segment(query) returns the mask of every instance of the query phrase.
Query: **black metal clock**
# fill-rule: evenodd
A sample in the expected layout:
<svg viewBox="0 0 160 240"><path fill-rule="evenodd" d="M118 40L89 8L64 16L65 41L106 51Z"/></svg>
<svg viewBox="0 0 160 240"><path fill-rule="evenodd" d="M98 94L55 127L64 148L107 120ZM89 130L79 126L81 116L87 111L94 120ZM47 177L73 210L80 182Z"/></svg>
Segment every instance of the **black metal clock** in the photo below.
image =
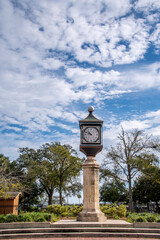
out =
<svg viewBox="0 0 160 240"><path fill-rule="evenodd" d="M103 121L100 120L95 117L92 113L94 110L93 106L88 108L89 114L84 120L80 120L79 122L81 133L81 137L80 150L87 156L94 156L99 152L101 151L103 147L102 142L102 127Z"/></svg>

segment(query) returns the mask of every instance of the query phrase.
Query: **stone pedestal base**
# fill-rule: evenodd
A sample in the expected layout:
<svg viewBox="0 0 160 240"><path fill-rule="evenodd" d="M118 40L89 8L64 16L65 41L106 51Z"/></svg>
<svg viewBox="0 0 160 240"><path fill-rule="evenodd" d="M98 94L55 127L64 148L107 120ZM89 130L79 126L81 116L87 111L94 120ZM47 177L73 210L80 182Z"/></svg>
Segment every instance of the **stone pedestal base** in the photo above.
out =
<svg viewBox="0 0 160 240"><path fill-rule="evenodd" d="M100 211L99 206L99 166L94 157L88 156L84 164L83 165L83 208L82 212L80 212L77 218L77 221L90 222L102 222L106 221L106 218L104 214Z"/></svg>
<svg viewBox="0 0 160 240"><path fill-rule="evenodd" d="M86 210L82 210L82 212L78 214L77 221L88 222L104 222L106 221L106 217L105 217L104 213L101 212L100 209L95 210L97 211L93 210L93 212L89 209L84 209Z"/></svg>

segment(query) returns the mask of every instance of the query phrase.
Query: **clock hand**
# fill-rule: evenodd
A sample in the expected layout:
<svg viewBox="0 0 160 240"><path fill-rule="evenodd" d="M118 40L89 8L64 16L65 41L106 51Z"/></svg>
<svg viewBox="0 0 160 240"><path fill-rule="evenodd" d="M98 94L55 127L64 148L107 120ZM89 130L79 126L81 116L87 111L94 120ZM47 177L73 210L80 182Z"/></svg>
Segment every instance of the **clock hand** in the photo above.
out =
<svg viewBox="0 0 160 240"><path fill-rule="evenodd" d="M88 130L89 135L93 136L92 135L92 133Z"/></svg>

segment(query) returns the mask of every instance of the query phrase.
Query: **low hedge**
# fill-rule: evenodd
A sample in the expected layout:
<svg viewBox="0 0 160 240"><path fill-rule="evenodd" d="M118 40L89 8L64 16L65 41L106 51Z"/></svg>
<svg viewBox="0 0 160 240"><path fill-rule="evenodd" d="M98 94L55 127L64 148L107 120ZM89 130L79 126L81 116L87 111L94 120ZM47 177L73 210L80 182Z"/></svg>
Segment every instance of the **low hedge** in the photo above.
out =
<svg viewBox="0 0 160 240"><path fill-rule="evenodd" d="M57 216L55 216L55 214L44 213L34 212L26 212L28 213L23 213L19 215L11 214L7 214L6 216L4 215L0 215L0 223L4 223L17 222L43 222L48 221L49 217L50 214L51 216L51 221L54 222L58 220Z"/></svg>
<svg viewBox="0 0 160 240"><path fill-rule="evenodd" d="M126 217L126 211L127 213L126 206L124 205L119 205L119 206L115 204L108 204L104 206L103 205L100 207L101 211L107 216L114 217L112 218L118 219L124 217Z"/></svg>
<svg viewBox="0 0 160 240"><path fill-rule="evenodd" d="M132 213L128 212L127 215L127 217L128 221L133 223L134 222L160 222L160 214L148 213Z"/></svg>
<svg viewBox="0 0 160 240"><path fill-rule="evenodd" d="M48 205L46 209L46 212L51 213L53 213L60 217L75 217L77 216L79 212L81 212L83 208L83 206L78 206L74 205L70 206L66 205L68 206L54 205Z"/></svg>
<svg viewBox="0 0 160 240"><path fill-rule="evenodd" d="M54 205L51 205L47 206L46 212L51 213L53 213L57 215L57 216L64 217L75 217L79 214L78 213L82 211L83 207L84 206L74 206L76 205L68 206ZM107 204L109 205L101 206L100 207L101 211L107 216L109 216L119 219L117 218L125 217L126 215L126 206L122 205L118 206L115 204Z"/></svg>
<svg viewBox="0 0 160 240"><path fill-rule="evenodd" d="M52 205L47 206L47 207L45 212L29 212L23 213L23 212L18 215L10 214L6 215L0 215L0 223L19 222L44 222L49 220L50 217L52 222L58 221L60 217L76 217L81 210L82 212L83 206L78 206L74 205L70 206ZM119 206L115 204L109 204L104 206L104 205L100 206L101 211L108 217L112 217L116 219L123 218L127 217L128 222L160 222L160 214L146 213L131 213L126 211L126 207L125 205L121 205Z"/></svg>

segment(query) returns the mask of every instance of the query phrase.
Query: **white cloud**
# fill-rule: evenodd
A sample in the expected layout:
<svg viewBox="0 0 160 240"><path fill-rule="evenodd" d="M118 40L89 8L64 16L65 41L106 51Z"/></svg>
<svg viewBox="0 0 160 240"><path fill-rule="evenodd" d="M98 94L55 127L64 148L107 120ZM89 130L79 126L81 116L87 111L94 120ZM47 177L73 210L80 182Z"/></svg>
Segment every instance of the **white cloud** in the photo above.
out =
<svg viewBox="0 0 160 240"><path fill-rule="evenodd" d="M123 121L122 120L121 125L124 129L124 130L128 131L129 130L136 129L143 130L148 128L152 126L148 123L148 122L147 120L143 121L135 120L131 120L129 121Z"/></svg>
<svg viewBox="0 0 160 240"><path fill-rule="evenodd" d="M130 63L141 58L146 51L148 44L148 32L149 30L142 19L137 19L132 16L124 17L118 20L113 19L122 16L129 12L131 7L129 1L124 1L121 3L109 0L104 3L103 1L94 2L96 1L82 1L79 3L76 1L72 1L72 5L65 1L59 1L62 3L48 1L45 5L43 1L35 1L33 5L29 0L28 5L21 3L26 10L28 6L32 5L32 10L28 16L28 20L25 12L21 9L13 8L13 5L8 1L2 5L3 7L3 14L2 18L4 19L5 15L9 15L9 19L7 18L6 22L3 26L2 32L4 37L7 41L8 47L13 50L18 49L21 55L25 60L29 60L35 63L39 63L41 66L57 68L64 64L53 58L53 64L51 59L44 62L44 58L47 53L43 50L50 49L71 52L79 62L86 61L104 66L111 66L112 62L116 64ZM121 41L129 41L129 46L127 49ZM85 45L85 49L81 47Z"/></svg>
<svg viewBox="0 0 160 240"><path fill-rule="evenodd" d="M160 110L156 111L155 111L147 113L145 116L149 118L153 118L153 117L157 119L157 121L159 117L160 119Z"/></svg>
<svg viewBox="0 0 160 240"><path fill-rule="evenodd" d="M104 84L111 85L116 83L120 74L118 71L113 71L113 70L106 72L102 73L101 71L92 71L92 69L84 69L77 67L75 68L67 68L66 73L67 77L71 79L72 80L75 87L80 87L84 86L89 87L94 86L95 88L95 84L99 83ZM99 84L98 86L100 87Z"/></svg>
<svg viewBox="0 0 160 240"><path fill-rule="evenodd" d="M158 127L154 127L149 131L150 133L153 137L156 137L160 138L160 126L156 126Z"/></svg>
<svg viewBox="0 0 160 240"><path fill-rule="evenodd" d="M66 75L72 82L68 83L65 79L53 76L41 75L40 72L34 71L27 73L23 76L21 72L7 71L7 70L2 74L1 87L0 91L1 93L1 102L0 109L2 114L9 118L8 119L7 124L17 121L17 124L22 124L22 126L26 127L33 131L38 130L49 131L48 126L54 125L54 118L61 118L64 120L71 122L77 122L77 117L73 114L64 110L73 102L83 101L84 103L88 103L94 101L98 104L99 101L103 101L105 99L120 96L123 94L150 88L153 87L160 88L159 73L160 64L156 63L146 67L145 65L137 70L131 70L118 72L113 70L106 72L95 71L87 69L82 69L78 67L74 68L66 68ZM31 120L35 123L30 124Z"/></svg>
<svg viewBox="0 0 160 240"><path fill-rule="evenodd" d="M136 69L130 69L123 72L122 71L119 78L121 81L121 83L120 84L123 89L129 89L133 90L135 89L140 91L141 90L152 88L160 88L160 80L159 82L160 77L160 73L159 71L160 67L160 63L158 61L157 63L155 62L154 64L146 65L138 65L140 66Z"/></svg>
<svg viewBox="0 0 160 240"><path fill-rule="evenodd" d="M2 3L2 13L1 18L6 20L2 28L3 39L7 39L6 44L4 55L16 57L15 65L18 63L21 68L26 68L27 64L27 71L33 67L33 64L39 64L46 69L56 69L64 65L64 63L57 59L53 58L46 59L48 53L47 49L66 51L74 55L77 60L82 62L87 61L91 63L103 66L111 66L112 63L116 64L131 63L142 58L148 47L149 39L148 35L150 27L145 24L145 20L135 18L133 15L126 17L122 17L122 16L131 11L131 6L129 1L124 1L120 3L116 0L116 3L109 0L104 3L103 1L94 2L96 1L80 1L82 2L73 1L69 3L65 1L55 2L48 1L45 3L42 1L34 1L34 4L30 1L21 4L25 10L24 12L21 8L16 8L7 0ZM30 7L30 12L27 17L28 9ZM116 18L121 17L123 18L117 20ZM5 54L6 50L9 54ZM126 42L128 46L126 48Z"/></svg>
<svg viewBox="0 0 160 240"><path fill-rule="evenodd" d="M72 132L73 133L77 133L75 134L79 133L79 130L75 128L74 128L71 126L69 126L65 124L61 123L57 123L56 125L61 128Z"/></svg>
<svg viewBox="0 0 160 240"><path fill-rule="evenodd" d="M117 140L117 137L118 135L121 131L121 127L126 131L131 131L134 129L144 130L146 134L152 135L154 137L159 137L160 139L160 126L159 122L160 116L160 110L156 110L158 111L152 111L147 113L143 115L134 115L136 116L132 117L132 120L119 120L118 124L116 123L116 119L112 119L112 123L106 124L105 122L104 125L105 129L103 134L104 138L104 142L106 146L113 145L114 145Z"/></svg>
<svg viewBox="0 0 160 240"><path fill-rule="evenodd" d="M155 29L151 35L150 38L151 41L154 42L157 52L158 54L160 51L160 24L157 24Z"/></svg>
<svg viewBox="0 0 160 240"><path fill-rule="evenodd" d="M135 5L135 8L140 11L144 11L149 12L147 11L158 10L156 9L160 8L160 1L158 0L138 0Z"/></svg>
<svg viewBox="0 0 160 240"><path fill-rule="evenodd" d="M44 59L41 63L43 67L43 68L53 70L59 69L61 67L65 65L59 60L51 58L46 58L48 59Z"/></svg>
<svg viewBox="0 0 160 240"><path fill-rule="evenodd" d="M115 0L97 1L93 0L85 1L84 0L78 1L75 0L67 1L34 0L20 1L16 5L14 1L6 0L1 2L0 16L1 28L0 49L1 47L0 66L0 91L1 99L0 103L1 121L2 130L12 130L22 134L16 142L21 146L30 143L31 139L36 139L31 133L46 132L48 139L52 128L58 126L75 134L77 133L77 128L66 125L68 122L74 125L83 114L81 108L81 104L90 104L90 102L101 105L105 99L109 99L142 90L152 88L160 89L160 65L158 62L150 65L140 65L135 69L127 68L129 69L114 70L112 66L132 63L143 58L148 49L150 41L156 46L158 52L160 43L159 38L159 32L158 15L152 14L149 10L159 8L159 1L141 0L137 1L135 7L137 11L145 11L146 19L139 18L130 12L133 6L129 0ZM132 123L125 122L126 126L130 127L133 123L137 126L144 128L150 127L150 122L134 119ZM58 132L54 132L54 136L58 139L67 140L67 136ZM152 21L157 24L151 36L149 36ZM38 136L40 139L35 140L35 146L43 142L43 136ZM80 66L79 62L86 63L86 69ZM16 137L16 134L11 136L10 144ZM76 110L71 108L71 104L76 104ZM5 135L5 145L10 135ZM77 142L76 135L72 142ZM106 70L105 67L110 67L111 70ZM157 121L155 116L151 121ZM59 119L66 123L59 123ZM111 132L114 132L111 125ZM20 126L23 130L18 130ZM114 135L111 134L112 139Z"/></svg>

